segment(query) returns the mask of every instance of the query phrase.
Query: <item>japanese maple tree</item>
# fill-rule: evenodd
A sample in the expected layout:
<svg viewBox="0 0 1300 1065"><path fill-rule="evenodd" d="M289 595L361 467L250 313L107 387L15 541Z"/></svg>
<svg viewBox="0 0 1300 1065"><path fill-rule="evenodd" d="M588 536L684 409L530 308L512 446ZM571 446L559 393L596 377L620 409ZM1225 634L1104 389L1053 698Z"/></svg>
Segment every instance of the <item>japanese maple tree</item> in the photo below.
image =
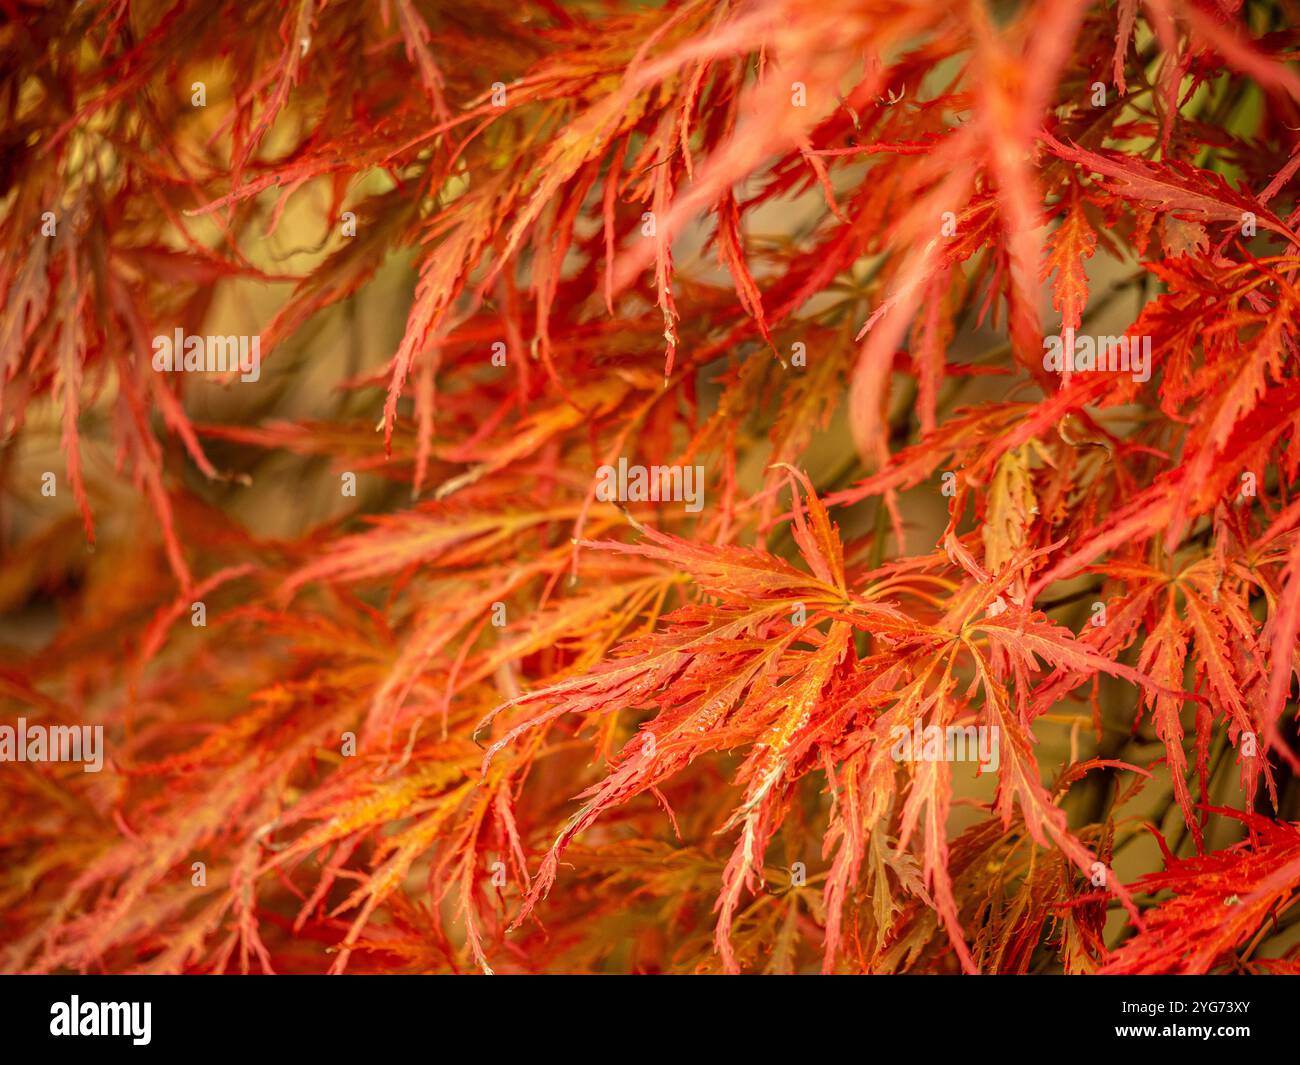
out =
<svg viewBox="0 0 1300 1065"><path fill-rule="evenodd" d="M0 606L0 970L7 972L549 972L1110 973L1300 972L1300 793L1295 686L1300 628L1300 10L1293 0L816 0L376 0L0 0L0 425L3 431ZM101 729L101 771L29 740Z"/></svg>

